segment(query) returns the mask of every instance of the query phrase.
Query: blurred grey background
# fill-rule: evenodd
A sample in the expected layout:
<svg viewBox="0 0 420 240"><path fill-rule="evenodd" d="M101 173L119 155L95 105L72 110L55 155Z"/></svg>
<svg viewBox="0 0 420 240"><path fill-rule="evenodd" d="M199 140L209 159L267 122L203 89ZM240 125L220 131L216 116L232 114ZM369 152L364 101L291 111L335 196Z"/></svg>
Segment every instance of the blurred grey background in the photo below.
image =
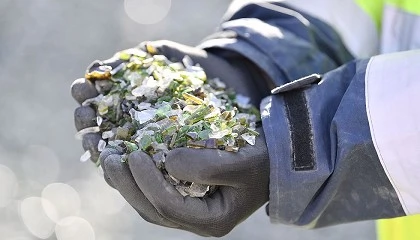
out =
<svg viewBox="0 0 420 240"><path fill-rule="evenodd" d="M144 221L125 202L116 191L107 186L93 164L78 162L82 153L81 142L74 139L73 110L78 106L69 93L70 85L74 79L83 76L86 67L93 59L106 59L119 50L131 47L145 40L167 39L194 45L215 29L230 2L226 0L178 0L174 1L166 0L60 0L0 0L0 174L0 240L50 239L69 240L98 239L102 240L161 239L203 239L190 233L155 226ZM261 209L222 239L324 239L375 239L374 222L351 224L316 230L306 230L271 224L264 211Z"/></svg>

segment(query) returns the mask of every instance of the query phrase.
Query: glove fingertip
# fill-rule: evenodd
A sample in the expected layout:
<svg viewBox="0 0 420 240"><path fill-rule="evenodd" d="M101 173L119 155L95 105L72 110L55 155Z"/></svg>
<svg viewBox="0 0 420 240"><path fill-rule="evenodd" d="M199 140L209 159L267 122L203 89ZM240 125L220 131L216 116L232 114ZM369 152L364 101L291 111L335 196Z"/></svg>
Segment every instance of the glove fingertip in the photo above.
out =
<svg viewBox="0 0 420 240"><path fill-rule="evenodd" d="M85 106L81 106L81 107L76 108L74 112L74 121L77 131L79 131L85 128L92 127L97 125L96 118L96 114L95 110L90 107Z"/></svg>
<svg viewBox="0 0 420 240"><path fill-rule="evenodd" d="M104 163L106 159L107 158L111 155L121 155L121 152L116 149L112 148L106 148L100 153L99 157L100 163L101 161L101 165L104 169Z"/></svg>
<svg viewBox="0 0 420 240"><path fill-rule="evenodd" d="M93 83L90 82L83 78L79 78L72 83L71 88L71 94L74 99L80 104L81 104L87 99L95 97L99 94L98 93Z"/></svg>
<svg viewBox="0 0 420 240"><path fill-rule="evenodd" d="M154 164L150 156L145 153L141 151L135 151L128 156L128 165L132 172L141 173L143 173L143 171L150 171L145 169L151 169L149 168L153 166L149 165L151 164L155 165ZM148 166L150 167L146 167L147 166Z"/></svg>
<svg viewBox="0 0 420 240"><path fill-rule="evenodd" d="M86 150L94 151L98 151L98 149L97 149L99 141L102 139L100 134L96 133L88 133L83 136L82 145L84 149L84 150L88 151Z"/></svg>
<svg viewBox="0 0 420 240"><path fill-rule="evenodd" d="M114 175L121 171L122 167L121 155L113 154L112 154L108 156L101 162L105 173L111 180L115 177Z"/></svg>
<svg viewBox="0 0 420 240"><path fill-rule="evenodd" d="M89 133L85 135L84 134L82 141L82 146L85 151L90 151L91 155L91 160L96 164L100 154L98 151L98 145L100 140L102 139L100 134L96 133Z"/></svg>
<svg viewBox="0 0 420 240"><path fill-rule="evenodd" d="M129 163L131 161L137 161L137 159L146 159L150 158L149 155L144 152L140 150L136 151L135 151L129 154L128 159Z"/></svg>

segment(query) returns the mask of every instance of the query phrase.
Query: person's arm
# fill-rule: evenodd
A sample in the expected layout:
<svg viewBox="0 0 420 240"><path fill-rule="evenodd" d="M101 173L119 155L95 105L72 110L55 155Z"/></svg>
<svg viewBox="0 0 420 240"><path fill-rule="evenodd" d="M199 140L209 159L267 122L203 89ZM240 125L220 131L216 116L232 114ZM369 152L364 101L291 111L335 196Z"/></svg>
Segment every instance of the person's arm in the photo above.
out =
<svg viewBox="0 0 420 240"><path fill-rule="evenodd" d="M322 84L268 97L262 104L263 125L270 156L270 204L268 210L272 221L302 226L318 227L354 221L394 217L419 213L420 201L413 184L419 180L414 173L420 169L420 117L414 103L420 103L418 96L419 88L420 63L418 52L406 52L399 55L386 55L366 60L354 61L325 75ZM200 45L210 51L217 52L221 49L230 49L247 58L266 73L275 84L280 85L309 74L326 72L351 59L339 37L329 26L314 18L278 3L274 4L247 4L232 15L221 27L221 32Z"/></svg>
<svg viewBox="0 0 420 240"><path fill-rule="evenodd" d="M122 195L146 221L167 227L178 228L208 236L220 236L224 235L268 201L269 162L268 153L263 133L254 146L248 146L242 149L236 154L213 150L175 149L167 155L165 167L172 175L181 179L221 186L212 197L203 199L184 198L167 183L148 157L140 152L131 153L128 164L121 163L119 152L108 150L101 153L100 161L105 173L105 178L109 184L119 191ZM156 48L157 53L165 55L169 58L179 61L184 55L189 55L195 63L199 63L205 70L209 77L219 77L238 92L250 96L253 103L258 104L264 96L269 95L268 81L272 86L287 82L314 72L322 73L335 68L351 58L332 28L312 18L305 19L302 15L292 10L281 13L272 12L271 19L261 19L254 14L262 16L267 15L263 7L251 6L238 11L235 19L232 17L225 22L219 32L203 42L200 49L164 41L147 43ZM90 83L81 79L75 82L72 87L73 96L80 102L98 93ZM95 114L91 109L80 107L74 112L77 130L94 125ZM94 161L99 154L96 147L100 138L99 134L88 134L83 137L83 147L90 151ZM94 63L88 70L101 70ZM113 64L116 59L111 59L103 63Z"/></svg>
<svg viewBox="0 0 420 240"><path fill-rule="evenodd" d="M395 190L399 186L391 184L378 157L378 148L373 145L370 129L374 124L366 120L368 115L363 106L366 100L364 82L368 60L352 62L325 75L321 83L296 91L292 91L267 97L261 105L265 135L260 136L258 147L248 146L235 154L209 150L175 149L168 155L166 165L168 172L181 179L210 184L223 185L213 197L203 199L183 198L166 182L148 157L138 152L132 154L128 166L120 163L118 153L101 154L101 160L107 179L147 221L165 226L179 228L204 235L223 236L269 199L269 213L272 221L303 226L317 227L358 220L399 216L406 213ZM243 7L224 23L219 33L205 40L200 46L204 50L186 48L198 63L202 63L209 75L215 76L229 72L235 73L231 85L240 85L245 72L244 66L250 66L252 77L246 79L245 92L252 92L254 85L266 85L265 75L274 85L279 86L310 74L327 72L352 59L332 28L318 20L282 5L278 4L275 11L265 5L250 4ZM419 142L414 138L411 143L404 140L405 134L400 134L402 144L394 146L408 147ZM270 167L270 193L268 197L268 163ZM415 56L409 56L412 65L418 62ZM411 86L418 92L418 85L406 83ZM221 63L219 67L212 66L213 61ZM411 161L412 169L416 169L415 162ZM387 129L396 129L388 125Z"/></svg>
<svg viewBox="0 0 420 240"><path fill-rule="evenodd" d="M270 157L270 199L269 212L271 219L275 222L312 227L319 227L348 222L372 219L389 218L420 213L420 195L416 185L420 179L417 173L420 169L420 111L417 105L420 101L420 50L379 56L366 60L354 61L325 75L320 83L270 96L264 100L261 106L265 133Z"/></svg>
<svg viewBox="0 0 420 240"><path fill-rule="evenodd" d="M420 52L407 52L394 55L385 55L366 60L354 61L325 75L321 83L268 97L261 104L264 130L270 158L270 196L268 212L272 221L301 226L318 227L354 221L394 217L419 213L420 203L415 184L419 180L415 173L420 169L420 112L414 103L420 103L419 93L420 89ZM305 75L325 72L351 59L337 34L329 26L314 18L278 3L247 4L230 16L228 23L222 24L222 32L235 32L236 40L229 42L229 38L209 40L201 45L215 50L219 46L236 51L252 60L279 86Z"/></svg>
<svg viewBox="0 0 420 240"><path fill-rule="evenodd" d="M251 62L265 73L277 86L313 73L323 73L332 70L345 63L354 59L344 45L341 38L332 27L320 20L284 4L263 2L264 3L252 3L245 5L233 12L227 14L218 31L210 36L198 46L209 52L229 59L235 53Z"/></svg>

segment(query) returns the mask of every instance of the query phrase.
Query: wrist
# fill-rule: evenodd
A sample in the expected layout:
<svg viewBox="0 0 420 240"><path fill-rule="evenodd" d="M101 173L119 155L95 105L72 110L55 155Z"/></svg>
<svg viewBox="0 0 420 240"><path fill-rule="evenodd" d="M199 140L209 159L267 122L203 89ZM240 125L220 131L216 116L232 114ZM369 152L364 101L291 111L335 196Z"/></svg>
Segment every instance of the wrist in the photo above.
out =
<svg viewBox="0 0 420 240"><path fill-rule="evenodd" d="M205 51L220 58L222 58L232 66L230 67L237 69L238 72L242 73L243 77L244 84L248 84L250 87L254 87L254 90L259 93L261 99L269 95L271 90L276 86L274 82L268 74L256 64L245 56L235 51L221 48L210 48Z"/></svg>

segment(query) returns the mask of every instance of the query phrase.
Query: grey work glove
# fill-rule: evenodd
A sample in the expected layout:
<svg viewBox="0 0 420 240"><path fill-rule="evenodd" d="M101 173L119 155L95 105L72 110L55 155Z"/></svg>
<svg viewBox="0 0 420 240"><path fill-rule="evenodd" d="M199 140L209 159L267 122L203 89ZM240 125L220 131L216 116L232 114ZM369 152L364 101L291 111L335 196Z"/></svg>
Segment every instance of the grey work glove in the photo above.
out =
<svg viewBox="0 0 420 240"><path fill-rule="evenodd" d="M200 64L207 74L209 78L213 78L217 77L226 83L228 87L235 89L236 92L249 97L254 105L258 107L261 100L265 95L269 94L269 90L267 83L259 70L246 60L232 53L229 57L230 61L198 48L191 47L166 40L142 43L141 47L153 54L159 54L164 55L170 60L180 62L187 55L191 57L194 64ZM79 104L83 103L86 99L96 97L98 93L93 84L89 81L82 78L73 82L71 89L72 96ZM84 128L96 126L96 115L95 110L90 107L79 106L75 111L74 119L77 132ZM82 144L85 151L89 150L91 154L91 160L96 162L100 153L96 150L101 136L98 132L84 135ZM111 58L102 62L106 65L117 67L122 61L116 58ZM100 65L100 61L96 61L88 67L88 71L99 70ZM223 53L230 53L225 51Z"/></svg>
<svg viewBox="0 0 420 240"><path fill-rule="evenodd" d="M81 105L85 100L96 97L98 93L93 83L83 78L81 78L74 81L71 86L71 93L74 99ZM96 113L94 109L88 106L79 106L74 113L74 119L76 130L79 131L86 128L91 127L97 126L96 117ZM93 162L97 162L99 155L98 149L97 149L99 141L101 140L101 133L89 133L84 135L82 141L82 145L85 151L90 151L91 155L91 159ZM116 67L122 63L122 61L116 58L111 58L102 62L98 61L93 62L88 68L88 71L98 70L102 63L109 66Z"/></svg>
<svg viewBox="0 0 420 240"><path fill-rule="evenodd" d="M195 177L201 177L204 184L221 185L220 189L210 197L203 199L183 197L170 185L165 182L162 175L156 168L151 160L145 153L135 152L128 157L131 164L121 163L121 155L113 149L105 149L100 158L105 175L105 180L120 192L124 197L146 221L163 226L182 229L204 236L221 236L227 234L231 229L265 203L268 199L268 185L269 167L267 151L263 135L258 140L256 146L248 146L235 153L213 150L177 149L171 152L167 159L169 172L174 176L184 180L192 180L182 177L195 170ZM174 61L180 61L185 55L189 55L195 63L201 64L209 78L218 77L237 92L250 97L253 104L258 105L264 94L257 90L266 88L265 94L269 91L262 79L256 82L255 77L257 70L251 68L243 61L229 62L203 50L167 41L148 42L155 53L164 55ZM80 79L74 82L72 86L72 95L79 103L98 94L93 85L88 81ZM75 123L78 130L91 126L95 126L95 111L87 107L79 107L75 112ZM87 134L83 139L83 148L91 151L93 158L98 155L97 146L100 139L100 134ZM156 200L157 195L147 187L152 185L147 183L142 185L138 176L146 176L139 171L146 171L149 177L141 178L145 181L155 180L155 189L163 188L167 190L162 192L167 197ZM207 174L198 173L200 165L184 162L190 167L183 173L178 170L183 169L184 161L192 161L192 159L203 159L195 163L212 161L212 165L202 165L200 169L205 169ZM176 204L178 208L174 207L173 212L165 211L164 206ZM143 169L132 163L148 162ZM117 59L109 59L108 63L118 65ZM90 70L95 70L98 66L94 64ZM225 167L217 167L223 163ZM182 157L185 153L189 157ZM187 205L178 205L185 202Z"/></svg>
<svg viewBox="0 0 420 240"><path fill-rule="evenodd" d="M230 232L235 226L244 220L269 200L269 163L267 149L262 131L254 146L248 145L242 148L236 153L211 149L200 149L180 148L172 150L167 154L165 166L169 174L179 179L209 185L219 185L218 190L208 197L201 198L183 197L171 184L167 182L150 157L143 152L139 151L131 153L128 158L128 163L121 163L121 157L116 150L105 150L100 157L101 163L111 183L137 212L147 221L160 225L189 231L204 236L223 236Z"/></svg>
<svg viewBox="0 0 420 240"><path fill-rule="evenodd" d="M180 62L187 55L192 59L193 63L198 64L205 70L208 78L218 78L227 84L227 86L235 90L235 92L251 98L251 103L258 107L261 101L266 95L270 94L267 77L253 64L244 58L232 52L224 50L218 50L214 49L210 52L194 47L189 46L166 40L159 40L161 41L145 42L141 44L141 45L157 54L165 55L169 60ZM225 57L220 57L219 55L223 55ZM219 53L217 55L213 52Z"/></svg>

